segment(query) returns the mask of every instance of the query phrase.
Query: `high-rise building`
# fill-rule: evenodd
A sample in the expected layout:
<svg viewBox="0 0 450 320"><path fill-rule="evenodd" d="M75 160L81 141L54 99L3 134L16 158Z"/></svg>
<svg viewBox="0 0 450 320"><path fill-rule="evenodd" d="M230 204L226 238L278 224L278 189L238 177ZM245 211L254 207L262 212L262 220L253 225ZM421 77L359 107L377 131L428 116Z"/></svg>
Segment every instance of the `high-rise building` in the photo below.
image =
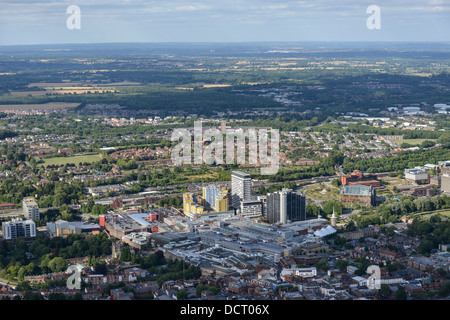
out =
<svg viewBox="0 0 450 320"><path fill-rule="evenodd" d="M285 224L288 220L292 222L297 221L306 220L306 199L305 195L294 192L289 189L282 189L281 191L275 192L267 195L266 202L266 206L267 220L271 223L277 223L279 222Z"/></svg>
<svg viewBox="0 0 450 320"><path fill-rule="evenodd" d="M232 207L236 209L240 208L241 201L246 200L251 200L251 179L250 174L245 173L238 171L233 171L231 175L231 197Z"/></svg>
<svg viewBox="0 0 450 320"><path fill-rule="evenodd" d="M203 204L205 208L211 208L218 212L227 211L228 209L228 189L224 187L218 187L214 185L203 187Z"/></svg>
<svg viewBox="0 0 450 320"><path fill-rule="evenodd" d="M7 240L14 239L21 237L36 237L36 223L32 220L25 220L18 218L7 222L3 222L2 225L3 234L3 238Z"/></svg>
<svg viewBox="0 0 450 320"><path fill-rule="evenodd" d="M30 198L24 198L22 203L23 213L26 219L36 221L40 220L40 214L38 205L34 198L28 197Z"/></svg>

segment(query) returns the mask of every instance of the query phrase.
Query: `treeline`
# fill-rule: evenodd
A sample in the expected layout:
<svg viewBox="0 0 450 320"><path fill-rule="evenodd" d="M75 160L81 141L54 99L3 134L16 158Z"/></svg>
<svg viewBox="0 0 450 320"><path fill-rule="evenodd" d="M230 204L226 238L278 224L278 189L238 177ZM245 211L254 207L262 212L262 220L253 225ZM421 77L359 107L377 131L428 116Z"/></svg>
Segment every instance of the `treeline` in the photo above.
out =
<svg viewBox="0 0 450 320"><path fill-rule="evenodd" d="M430 212L450 208L450 197L446 195L442 195L429 198L418 198L410 197L401 199L401 201L395 200L386 201L377 208L364 208L359 216L352 216L349 218L355 221L357 228L364 228L370 225L393 223L398 222L402 216L412 217L415 214L423 212Z"/></svg>
<svg viewBox="0 0 450 320"><path fill-rule="evenodd" d="M401 174L404 169L423 165L427 163L433 163L437 164L438 161L444 161L449 159L449 149L441 147L428 150L406 151L399 152L396 156L389 156L378 158L362 159L364 158L345 158L343 161L343 169L345 173L349 173L355 170L368 173L387 172L397 171Z"/></svg>
<svg viewBox="0 0 450 320"><path fill-rule="evenodd" d="M419 219L415 219L408 227L407 234L410 236L417 236L421 238L421 242L418 248L419 253L426 255L430 255L431 251L438 248L439 244L443 244L450 243L450 221L446 220L442 220L439 215L434 215L427 221L420 221Z"/></svg>
<svg viewBox="0 0 450 320"><path fill-rule="evenodd" d="M44 274L52 272L56 272L65 271L68 265L67 259L79 257L108 255L111 254L111 243L104 232L96 235L87 236L79 234L71 234L64 238L60 237L48 238L39 234L29 246L23 238L18 238L15 242L5 241L0 242L0 277L11 279L17 276L21 281L26 276Z"/></svg>

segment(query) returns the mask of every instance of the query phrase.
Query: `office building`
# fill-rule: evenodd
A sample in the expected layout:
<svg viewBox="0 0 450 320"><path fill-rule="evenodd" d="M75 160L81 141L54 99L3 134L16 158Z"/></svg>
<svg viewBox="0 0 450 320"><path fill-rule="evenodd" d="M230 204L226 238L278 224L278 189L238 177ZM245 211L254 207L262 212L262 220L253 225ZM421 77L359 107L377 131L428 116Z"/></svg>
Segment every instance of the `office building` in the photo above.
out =
<svg viewBox="0 0 450 320"><path fill-rule="evenodd" d="M440 173L440 182L441 192L450 193L450 161L439 161L438 164L441 172Z"/></svg>
<svg viewBox="0 0 450 320"><path fill-rule="evenodd" d="M418 184L422 184L429 183L429 172L428 174L429 169L425 167L416 167L412 169L406 169L404 170L404 174L405 180Z"/></svg>
<svg viewBox="0 0 450 320"><path fill-rule="evenodd" d="M241 201L246 200L251 200L251 178L249 174L238 171L233 171L231 175L231 195L232 207L239 210Z"/></svg>
<svg viewBox="0 0 450 320"><path fill-rule="evenodd" d="M242 200L240 204L240 214L241 216L250 217L258 217L263 215L263 203L259 200Z"/></svg>
<svg viewBox="0 0 450 320"><path fill-rule="evenodd" d="M345 185L341 188L340 201L346 206L350 206L356 204L367 206L376 206L376 189L371 186L359 185Z"/></svg>
<svg viewBox="0 0 450 320"><path fill-rule="evenodd" d="M281 191L275 192L267 195L266 202L266 206L267 220L271 223L277 223L279 222L285 224L289 221L297 221L306 220L306 199L305 195L296 193L289 189L282 189Z"/></svg>
<svg viewBox="0 0 450 320"><path fill-rule="evenodd" d="M24 198L22 203L23 213L26 219L36 221L40 220L40 214L38 205L34 198Z"/></svg>
<svg viewBox="0 0 450 320"><path fill-rule="evenodd" d="M7 222L3 222L2 225L3 235L3 239L7 240L14 239L21 237L29 238L32 237L36 237L36 223L32 220L25 220L18 218Z"/></svg>
<svg viewBox="0 0 450 320"><path fill-rule="evenodd" d="M444 173L442 174L441 175L441 191L446 193L450 193L450 174Z"/></svg>

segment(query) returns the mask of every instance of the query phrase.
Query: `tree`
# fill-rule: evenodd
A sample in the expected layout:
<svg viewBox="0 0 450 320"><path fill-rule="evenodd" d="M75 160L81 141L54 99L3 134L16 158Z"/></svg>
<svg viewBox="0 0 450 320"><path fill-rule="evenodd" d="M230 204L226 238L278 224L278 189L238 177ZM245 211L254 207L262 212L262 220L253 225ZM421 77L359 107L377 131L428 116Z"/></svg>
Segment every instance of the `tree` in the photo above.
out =
<svg viewBox="0 0 450 320"><path fill-rule="evenodd" d="M386 299L390 297L391 292L389 286L390 285L385 284L381 284L380 289L380 293L381 297Z"/></svg>
<svg viewBox="0 0 450 320"><path fill-rule="evenodd" d="M107 272L107 268L105 263L99 263L94 266L94 271L96 274L100 274L105 275Z"/></svg>
<svg viewBox="0 0 450 320"><path fill-rule="evenodd" d="M395 300L406 300L407 298L407 294L405 288L401 286L399 286L395 294Z"/></svg>
<svg viewBox="0 0 450 320"><path fill-rule="evenodd" d="M324 205L323 209L325 213L325 214L330 215L333 213L333 208L334 210L336 215L338 215L342 214L343 210L343 205L340 201L336 200L328 200Z"/></svg>
<svg viewBox="0 0 450 320"><path fill-rule="evenodd" d="M126 245L121 249L120 260L126 262L131 261L132 257L131 258L131 253L130 249L128 245Z"/></svg>
<svg viewBox="0 0 450 320"><path fill-rule="evenodd" d="M176 295L178 301L179 300L186 300L188 297L188 291L186 289L182 289L178 291Z"/></svg>
<svg viewBox="0 0 450 320"><path fill-rule="evenodd" d="M435 142L428 140L426 140L422 142L421 145L422 148L426 148L433 147L435 144Z"/></svg>
<svg viewBox="0 0 450 320"><path fill-rule="evenodd" d="M350 263L346 260L337 260L335 263L335 267L339 269L341 271L347 270L346 269L349 264Z"/></svg>
<svg viewBox="0 0 450 320"><path fill-rule="evenodd" d="M339 179L333 179L331 182L332 185L336 187L340 187L341 185L341 180Z"/></svg>
<svg viewBox="0 0 450 320"><path fill-rule="evenodd" d="M326 271L324 272L328 271L329 267L328 262L327 264L327 260L323 259L321 259L317 264L316 262L315 267L319 270Z"/></svg>
<svg viewBox="0 0 450 320"><path fill-rule="evenodd" d="M52 272L58 272L63 271L67 269L68 263L64 258L60 257L56 257L54 258L48 262L48 266Z"/></svg>
<svg viewBox="0 0 450 320"><path fill-rule="evenodd" d="M346 226L345 231L348 232L355 231L356 229L356 227L354 221L350 221Z"/></svg>

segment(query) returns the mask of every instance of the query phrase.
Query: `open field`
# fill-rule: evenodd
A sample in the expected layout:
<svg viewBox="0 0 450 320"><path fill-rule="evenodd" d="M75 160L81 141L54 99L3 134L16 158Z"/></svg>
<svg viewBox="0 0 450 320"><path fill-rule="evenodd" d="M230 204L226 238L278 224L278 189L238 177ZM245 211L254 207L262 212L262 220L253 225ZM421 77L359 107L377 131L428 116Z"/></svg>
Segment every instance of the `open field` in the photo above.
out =
<svg viewBox="0 0 450 320"><path fill-rule="evenodd" d="M50 102L52 103L38 104L10 104L0 105L0 110L34 110L41 109L39 110L46 109L60 109L73 108L77 107L80 103L76 103L56 102Z"/></svg>
<svg viewBox="0 0 450 320"><path fill-rule="evenodd" d="M98 84L92 83L74 82L52 83L41 82L33 83L29 83L27 87L51 88L70 87L82 88L91 87L98 87L125 86L139 86L142 84L138 82L122 81L124 82L106 83Z"/></svg>
<svg viewBox="0 0 450 320"><path fill-rule="evenodd" d="M391 188L405 185L409 185L409 183L402 179L397 177L384 177L381 179L382 184L389 188Z"/></svg>
<svg viewBox="0 0 450 320"><path fill-rule="evenodd" d="M431 141L436 142L436 139L394 139L393 142L399 145L400 145L403 143L407 143L411 145L419 145L424 141L428 140Z"/></svg>
<svg viewBox="0 0 450 320"><path fill-rule="evenodd" d="M438 210L429 212L417 213L416 216L420 216L423 219L427 220L433 215L437 215L438 213L441 217L450 218L450 209L445 209L441 210Z"/></svg>
<svg viewBox="0 0 450 320"><path fill-rule="evenodd" d="M304 190L306 196L314 200L321 200L326 201L328 200L339 199L340 193L340 192L339 188L337 188L331 185L319 184L320 185L315 185L307 187Z"/></svg>
<svg viewBox="0 0 450 320"><path fill-rule="evenodd" d="M45 163L41 164L42 166L55 165L62 165L70 163L73 164L77 164L81 162L84 163L84 162L91 163L98 161L102 159L102 156L99 154L95 154L91 155L76 156L68 157L58 157L43 159Z"/></svg>
<svg viewBox="0 0 450 320"><path fill-rule="evenodd" d="M13 91L9 93L13 96L23 97L28 96L30 95L34 97L37 96L43 96L47 93L49 92L45 91Z"/></svg>

